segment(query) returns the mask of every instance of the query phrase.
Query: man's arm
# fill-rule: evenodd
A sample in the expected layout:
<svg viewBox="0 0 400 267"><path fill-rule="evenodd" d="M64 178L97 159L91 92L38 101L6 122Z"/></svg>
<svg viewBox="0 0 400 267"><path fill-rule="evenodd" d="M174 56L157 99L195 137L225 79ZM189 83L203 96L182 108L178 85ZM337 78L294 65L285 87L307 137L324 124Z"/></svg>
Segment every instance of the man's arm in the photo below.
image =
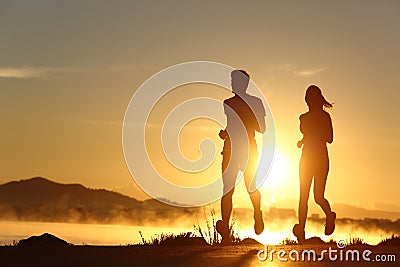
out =
<svg viewBox="0 0 400 267"><path fill-rule="evenodd" d="M262 119L260 118L259 120L261 121L258 122L260 127L260 133L263 133L261 134L265 133L266 129L265 120L265 114L262 118Z"/></svg>
<svg viewBox="0 0 400 267"><path fill-rule="evenodd" d="M259 116L257 116L257 119L259 127L259 132L263 134L266 130L266 126L265 121L266 113L263 104L261 100L259 100L260 110Z"/></svg>

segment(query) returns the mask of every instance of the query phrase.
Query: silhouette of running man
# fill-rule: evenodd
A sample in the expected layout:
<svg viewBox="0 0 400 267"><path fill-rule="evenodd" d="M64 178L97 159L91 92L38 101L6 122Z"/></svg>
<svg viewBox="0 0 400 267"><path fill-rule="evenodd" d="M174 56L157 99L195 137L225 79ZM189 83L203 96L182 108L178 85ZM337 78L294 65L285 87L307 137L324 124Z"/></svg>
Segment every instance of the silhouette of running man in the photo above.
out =
<svg viewBox="0 0 400 267"><path fill-rule="evenodd" d="M254 138L256 132L265 133L265 118L266 114L261 99L246 93L250 77L246 71L242 70L235 70L231 72L231 85L234 96L224 101L224 109L227 119L227 124L226 129L220 131L219 136L224 140L222 167L223 192L224 194L221 200L221 210L222 220L217 221L216 227L222 238L223 243L227 243L231 242L229 223L232 210L232 198L235 186L237 174L240 169L244 172L244 181L254 209L254 218L255 222L254 227L256 234L260 234L264 231L264 226L260 204L261 197L259 191L255 189L255 183L256 179L253 179L256 173L258 162L257 144Z"/></svg>
<svg viewBox="0 0 400 267"><path fill-rule="evenodd" d="M303 139L297 143L297 147L302 148L302 153L299 167L300 189L300 195L298 211L299 221L293 228L293 233L297 238L299 243L305 242L305 227L308 209L308 202L311 183L314 177L314 197L315 201L322 209L326 216L325 234L329 235L334 232L335 226L336 213L331 211L330 204L324 196L327 177L329 169L329 158L326 143L333 143L333 129L330 115L323 108L331 108L332 104L325 99L319 87L312 85L306 89L305 101L309 107L309 111L300 116L300 130L303 135Z"/></svg>

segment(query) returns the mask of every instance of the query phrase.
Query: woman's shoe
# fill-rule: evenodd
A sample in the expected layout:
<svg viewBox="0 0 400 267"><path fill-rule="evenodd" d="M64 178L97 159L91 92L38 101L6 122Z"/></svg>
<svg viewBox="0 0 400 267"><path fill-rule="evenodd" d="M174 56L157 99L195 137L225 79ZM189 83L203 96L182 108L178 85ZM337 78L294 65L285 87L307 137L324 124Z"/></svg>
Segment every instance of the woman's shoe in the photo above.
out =
<svg viewBox="0 0 400 267"><path fill-rule="evenodd" d="M335 212L331 212L331 214L326 217L325 234L326 235L330 235L334 232L335 228L335 224L336 214Z"/></svg>
<svg viewBox="0 0 400 267"><path fill-rule="evenodd" d="M292 231L293 233L296 237L299 244L300 244L304 243L305 239L305 233L304 228L301 228L299 224L295 224Z"/></svg>

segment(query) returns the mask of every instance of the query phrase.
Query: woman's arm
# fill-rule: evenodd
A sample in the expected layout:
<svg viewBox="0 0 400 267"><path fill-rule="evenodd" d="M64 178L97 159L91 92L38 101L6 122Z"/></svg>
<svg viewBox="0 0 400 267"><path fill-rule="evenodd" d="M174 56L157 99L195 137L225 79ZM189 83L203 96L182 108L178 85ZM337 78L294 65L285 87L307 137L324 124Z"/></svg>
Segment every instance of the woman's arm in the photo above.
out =
<svg viewBox="0 0 400 267"><path fill-rule="evenodd" d="M299 116L300 125L299 126L300 131L304 136L305 132L304 125L303 121L305 114L303 114Z"/></svg>
<svg viewBox="0 0 400 267"><path fill-rule="evenodd" d="M331 118L329 115L330 114L327 114L328 116L327 115L328 119L327 128L326 143L327 141L330 145L333 141L333 128Z"/></svg>

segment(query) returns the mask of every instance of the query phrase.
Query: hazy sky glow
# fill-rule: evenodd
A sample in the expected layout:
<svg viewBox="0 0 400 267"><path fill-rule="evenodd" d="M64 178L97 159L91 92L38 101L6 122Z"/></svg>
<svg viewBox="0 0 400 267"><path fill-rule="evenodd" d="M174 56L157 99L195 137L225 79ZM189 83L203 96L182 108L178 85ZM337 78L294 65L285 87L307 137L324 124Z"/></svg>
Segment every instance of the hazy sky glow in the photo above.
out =
<svg viewBox="0 0 400 267"><path fill-rule="evenodd" d="M327 196L332 202L345 203L371 208L400 211L399 180L400 129L398 103L400 96L398 71L400 67L399 1L256 1L249 3L240 1L94 1L0 1L0 142L1 182L39 176L66 183L77 182L92 187L103 187L128 193L138 198L144 197L135 186L125 165L121 144L122 122L125 110L134 92L147 78L164 68L179 63L195 60L215 61L247 70L268 99L276 123L278 148L283 166L263 188L265 199L281 194L287 199L297 199L299 149L295 146L300 134L298 128L298 116L307 110L304 100L305 89L311 84L319 85L327 99L335 103L332 113L335 142L330 146L331 168L328 179ZM219 160L213 168L218 171Z"/></svg>

